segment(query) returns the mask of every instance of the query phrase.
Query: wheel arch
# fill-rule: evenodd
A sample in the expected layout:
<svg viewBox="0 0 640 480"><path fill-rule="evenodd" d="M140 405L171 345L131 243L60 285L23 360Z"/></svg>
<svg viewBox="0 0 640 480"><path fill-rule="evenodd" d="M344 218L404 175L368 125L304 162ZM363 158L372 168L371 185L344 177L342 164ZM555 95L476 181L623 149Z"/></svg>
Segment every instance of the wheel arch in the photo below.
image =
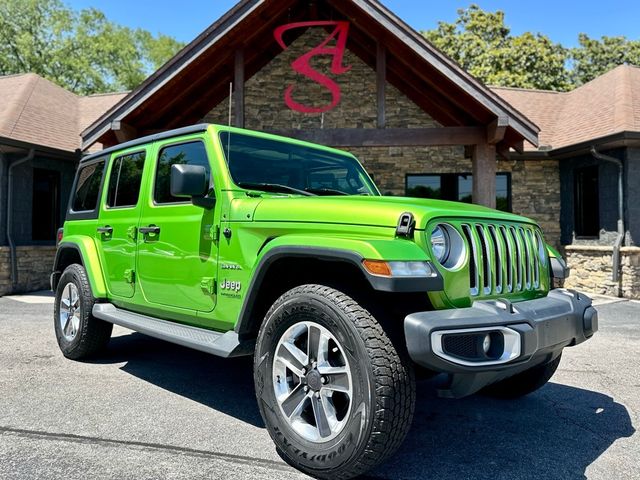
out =
<svg viewBox="0 0 640 480"><path fill-rule="evenodd" d="M107 298L106 286L101 264L95 244L92 238L81 236L74 236L65 239L58 246L55 257L51 279L51 289L55 291L61 275L68 266L75 263L82 265L85 269L94 298Z"/></svg>
<svg viewBox="0 0 640 480"><path fill-rule="evenodd" d="M240 337L255 338L267 310L279 296L290 289L303 284L316 283L336 288L359 300L367 298L367 294L375 292L379 295L400 298L406 303L408 299L428 303L427 291L442 289L442 277L424 279L394 278L375 276L366 271L362 263L366 255L353 250L328 247L303 245L281 245L275 246L262 254L254 269L235 329Z"/></svg>

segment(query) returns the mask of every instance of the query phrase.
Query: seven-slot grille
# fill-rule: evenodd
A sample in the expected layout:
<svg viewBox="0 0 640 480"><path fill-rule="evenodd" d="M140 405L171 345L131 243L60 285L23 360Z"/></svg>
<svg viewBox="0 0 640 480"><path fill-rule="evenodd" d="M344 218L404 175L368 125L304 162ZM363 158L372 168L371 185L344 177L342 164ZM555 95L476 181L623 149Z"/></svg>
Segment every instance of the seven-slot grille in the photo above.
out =
<svg viewBox="0 0 640 480"><path fill-rule="evenodd" d="M540 285L540 276L542 268L538 252L538 244L542 239L536 230L527 226L486 224L469 222L462 225L462 231L470 247L469 258L470 292L472 296L478 296L495 294L512 293L538 289Z"/></svg>

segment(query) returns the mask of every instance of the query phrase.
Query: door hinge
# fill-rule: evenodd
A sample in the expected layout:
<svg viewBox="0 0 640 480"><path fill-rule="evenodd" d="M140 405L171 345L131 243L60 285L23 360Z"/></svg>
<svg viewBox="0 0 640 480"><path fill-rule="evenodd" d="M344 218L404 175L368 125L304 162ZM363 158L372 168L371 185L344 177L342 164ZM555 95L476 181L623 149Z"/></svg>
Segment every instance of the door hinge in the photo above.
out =
<svg viewBox="0 0 640 480"><path fill-rule="evenodd" d="M137 237L137 227L135 226L131 226L127 228L127 236L131 239L135 241Z"/></svg>
<svg viewBox="0 0 640 480"><path fill-rule="evenodd" d="M202 290L211 295L215 294L216 282L214 277L203 277L200 284Z"/></svg>
<svg viewBox="0 0 640 480"><path fill-rule="evenodd" d="M220 233L220 226L218 225L205 225L205 227L204 236L206 240L210 240L216 243L218 242Z"/></svg>
<svg viewBox="0 0 640 480"><path fill-rule="evenodd" d="M124 277L126 282L132 284L135 282L135 274L134 270L130 269L126 269L124 273Z"/></svg>

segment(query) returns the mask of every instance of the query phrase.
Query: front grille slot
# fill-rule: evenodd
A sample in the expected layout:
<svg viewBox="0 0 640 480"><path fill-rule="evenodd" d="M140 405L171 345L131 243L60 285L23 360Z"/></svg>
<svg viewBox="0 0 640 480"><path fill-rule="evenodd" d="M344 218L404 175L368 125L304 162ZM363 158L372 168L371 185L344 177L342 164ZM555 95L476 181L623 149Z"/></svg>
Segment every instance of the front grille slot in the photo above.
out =
<svg viewBox="0 0 640 480"><path fill-rule="evenodd" d="M474 223L461 225L462 232L469 247L469 283L471 296L484 296L507 293L515 293L540 288L541 263L538 254L538 235L535 230L526 226L516 226Z"/></svg>
<svg viewBox="0 0 640 480"><path fill-rule="evenodd" d="M462 225L462 230L469 247L469 271L470 289L471 295L478 295L479 276L477 262L478 264L477 246L476 241L475 243L471 229L468 225Z"/></svg>
<svg viewBox="0 0 640 480"><path fill-rule="evenodd" d="M496 293L502 293L503 287L503 270L501 250L501 246L498 240L498 235L496 235L496 228L491 224L488 228L493 245L493 256L495 264L495 287Z"/></svg>
<svg viewBox="0 0 640 480"><path fill-rule="evenodd" d="M492 285L491 272L491 255L486 234L482 225L476 224L476 230L480 243L482 258L482 269L481 273L483 289L485 294L490 294Z"/></svg>

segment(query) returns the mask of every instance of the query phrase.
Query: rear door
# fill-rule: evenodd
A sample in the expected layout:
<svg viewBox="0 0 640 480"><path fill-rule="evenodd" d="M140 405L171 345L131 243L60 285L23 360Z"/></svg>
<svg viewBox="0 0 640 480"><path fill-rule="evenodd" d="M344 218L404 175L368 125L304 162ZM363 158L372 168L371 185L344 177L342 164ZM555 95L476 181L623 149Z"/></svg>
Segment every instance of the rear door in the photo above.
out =
<svg viewBox="0 0 640 480"><path fill-rule="evenodd" d="M142 206L139 228L137 263L140 283L145 300L152 306L176 307L194 316L198 311L211 312L215 305L215 283L218 249L212 238L215 226L220 223L220 201L211 209L193 205L189 199L173 197L170 192L170 173L172 164L200 165L206 168L210 182L210 196L214 196L210 156L204 138L200 135L158 142L153 148L157 152L149 184L149 191Z"/></svg>
<svg viewBox="0 0 640 480"><path fill-rule="evenodd" d="M135 270L137 235L137 229L140 213L140 197L141 182L146 156L146 148L138 147L132 151L114 154L107 173L107 179L103 193L95 237L104 271L107 288L111 296L118 297L131 298L135 291L136 275Z"/></svg>

